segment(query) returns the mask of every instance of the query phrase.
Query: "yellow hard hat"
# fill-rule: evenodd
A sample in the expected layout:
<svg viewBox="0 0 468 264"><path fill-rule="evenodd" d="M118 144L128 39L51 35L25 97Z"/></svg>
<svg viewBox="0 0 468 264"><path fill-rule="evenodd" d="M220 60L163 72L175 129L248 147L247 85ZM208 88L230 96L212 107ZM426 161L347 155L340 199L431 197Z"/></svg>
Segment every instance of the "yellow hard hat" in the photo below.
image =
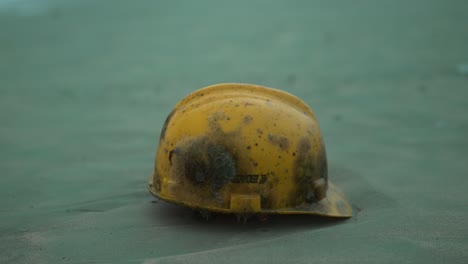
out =
<svg viewBox="0 0 468 264"><path fill-rule="evenodd" d="M250 84L217 84L193 92L179 102L168 116L161 131L156 157L154 170L149 180L148 189L155 196L163 200L202 211L250 215L255 214L309 214L336 217L352 217L352 209L342 192L328 180L326 152L317 120L311 109L300 99L288 93L278 90Z"/></svg>

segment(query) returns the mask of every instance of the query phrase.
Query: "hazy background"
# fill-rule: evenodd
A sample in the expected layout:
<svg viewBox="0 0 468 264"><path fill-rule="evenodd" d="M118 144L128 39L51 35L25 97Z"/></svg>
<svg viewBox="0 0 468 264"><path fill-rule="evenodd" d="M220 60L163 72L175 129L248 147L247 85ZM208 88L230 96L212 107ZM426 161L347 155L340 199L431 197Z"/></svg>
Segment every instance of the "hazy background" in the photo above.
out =
<svg viewBox="0 0 468 264"><path fill-rule="evenodd" d="M468 1L442 0L269 1L265 0L212 1L36 0L0 0L0 263L287 263L468 263L468 257L468 20ZM245 225L237 224L234 217L221 217L208 223L193 217L191 211L154 200L146 190L146 181L152 170L160 129L171 108L190 91L219 82L246 82L282 89L298 96L310 105L318 117L326 143L331 179L346 192L354 207L354 217L344 222L314 217L273 217L267 222L251 221Z"/></svg>

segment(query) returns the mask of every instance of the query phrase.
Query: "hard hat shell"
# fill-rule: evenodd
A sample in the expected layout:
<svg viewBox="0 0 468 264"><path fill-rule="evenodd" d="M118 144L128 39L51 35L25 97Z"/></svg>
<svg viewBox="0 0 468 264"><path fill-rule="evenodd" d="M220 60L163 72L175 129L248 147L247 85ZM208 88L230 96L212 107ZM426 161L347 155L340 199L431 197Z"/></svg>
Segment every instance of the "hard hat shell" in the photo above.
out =
<svg viewBox="0 0 468 264"><path fill-rule="evenodd" d="M288 93L275 89L249 84L217 84L193 92L179 102L168 116L161 131L156 157L154 170L148 182L148 190L155 196L163 200L196 209L217 212L243 214L267 213L272 214L311 214L335 217L352 217L352 210L343 193L328 180L326 152L317 120L313 112L302 100Z"/></svg>

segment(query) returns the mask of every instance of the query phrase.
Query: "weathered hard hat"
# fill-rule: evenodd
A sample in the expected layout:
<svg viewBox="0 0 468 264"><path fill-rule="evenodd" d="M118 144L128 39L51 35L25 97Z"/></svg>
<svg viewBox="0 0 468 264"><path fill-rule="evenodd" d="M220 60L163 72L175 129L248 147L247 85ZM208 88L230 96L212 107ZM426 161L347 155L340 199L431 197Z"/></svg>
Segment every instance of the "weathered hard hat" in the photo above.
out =
<svg viewBox="0 0 468 264"><path fill-rule="evenodd" d="M326 152L317 120L311 109L300 99L288 93L278 90L250 84L219 84L200 89L192 93L179 102L168 116L161 131L154 169L148 184L149 191L160 199L202 211L241 214L310 214L334 217L352 217L352 210L343 193L328 180Z"/></svg>

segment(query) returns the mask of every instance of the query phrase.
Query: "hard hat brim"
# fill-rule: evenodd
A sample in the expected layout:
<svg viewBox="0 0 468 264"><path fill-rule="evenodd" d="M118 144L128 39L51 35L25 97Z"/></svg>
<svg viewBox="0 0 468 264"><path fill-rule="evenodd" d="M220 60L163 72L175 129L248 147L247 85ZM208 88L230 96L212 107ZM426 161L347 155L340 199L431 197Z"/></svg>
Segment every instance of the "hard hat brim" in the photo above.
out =
<svg viewBox="0 0 468 264"><path fill-rule="evenodd" d="M305 204L292 208L270 209L262 209L258 214L305 214L341 218L348 218L352 217L352 207L341 190L336 186L330 182L328 182L327 196L318 202ZM227 208L206 208L183 202L160 195L155 189L153 183L154 174L152 174L149 179L148 184L148 189L151 194L157 198L172 203L184 206L189 208L224 213L236 213Z"/></svg>

